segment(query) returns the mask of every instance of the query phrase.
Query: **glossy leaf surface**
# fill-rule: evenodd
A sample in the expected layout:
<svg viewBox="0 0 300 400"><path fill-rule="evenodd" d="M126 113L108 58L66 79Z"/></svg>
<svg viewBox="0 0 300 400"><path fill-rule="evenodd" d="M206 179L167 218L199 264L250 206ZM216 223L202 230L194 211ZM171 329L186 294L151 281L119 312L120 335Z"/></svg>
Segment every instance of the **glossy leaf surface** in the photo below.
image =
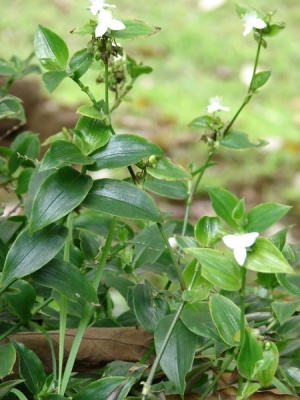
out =
<svg viewBox="0 0 300 400"><path fill-rule="evenodd" d="M126 28L121 30L115 30L110 32L109 35L110 36L114 38L121 39L132 39L143 38L154 34L160 31L160 28L153 26L147 24L141 21L137 20L122 20Z"/></svg>
<svg viewBox="0 0 300 400"><path fill-rule="evenodd" d="M197 345L197 336L186 327L181 320L178 320L171 335L160 362L163 369L169 379L175 386L181 396L183 397L186 385L185 378L186 374L191 370ZM175 315L169 315L162 319L159 323L154 335L156 353L158 353L165 339L166 335Z"/></svg>
<svg viewBox="0 0 300 400"><path fill-rule="evenodd" d="M125 218L148 221L162 222L163 217L153 200L149 195L139 188L128 182L108 179L95 180L92 188L83 203L83 206L108 214Z"/></svg>
<svg viewBox="0 0 300 400"><path fill-rule="evenodd" d="M94 160L96 160L95 164L89 167L90 170L97 170L105 168L109 168L109 169L129 166L138 162L144 158L153 155L158 156L163 154L163 150L158 146L156 144L138 136L126 134L112 136L107 144L102 148L91 154Z"/></svg>
<svg viewBox="0 0 300 400"><path fill-rule="evenodd" d="M64 226L52 224L44 228L29 235L28 227L21 232L11 247L7 255L2 275L2 283L5 284L16 278L21 278L30 274L39 269L52 259L59 251L64 244L67 234L67 230Z"/></svg>
<svg viewBox="0 0 300 400"><path fill-rule="evenodd" d="M12 371L14 364L16 360L16 352L12 344L4 344L0 345L0 361L1 359L0 366L0 378L1 380L8 375L10 375ZM0 398L1 396L1 390L0 392Z"/></svg>
<svg viewBox="0 0 300 400"><path fill-rule="evenodd" d="M247 223L245 229L249 232L263 232L284 216L291 208L291 207L284 205L276 203L264 203L255 207L248 212L247 217Z"/></svg>
<svg viewBox="0 0 300 400"><path fill-rule="evenodd" d="M151 166L147 166L146 169L147 173L157 179L168 180L166 181L186 180L191 179L191 174L178 164L177 164L167 157L158 157L156 163Z"/></svg>
<svg viewBox="0 0 300 400"><path fill-rule="evenodd" d="M264 140L260 140L256 143L251 142L249 139L248 135L242 132L238 131L229 131L228 134L220 139L219 143L223 147L236 150L245 150L255 148L259 148L264 146L268 144L268 142Z"/></svg>
<svg viewBox="0 0 300 400"><path fill-rule="evenodd" d="M34 288L27 282L23 280L19 280L15 282L9 287L13 290L7 291L3 296L3 297L10 307L13 313L17 315L20 319L25 321L31 318L32 315L30 311L34 305L36 298L36 294Z"/></svg>
<svg viewBox="0 0 300 400"><path fill-rule="evenodd" d="M87 155L88 154L105 145L108 141L111 135L109 128L100 119L90 118L86 116L83 116L79 118L74 130L71 131L74 133L74 143L79 147L83 154Z"/></svg>
<svg viewBox="0 0 300 400"><path fill-rule="evenodd" d="M38 230L44 227L66 215L79 206L89 192L93 182L91 177L85 175L81 175L78 171L70 167L62 167L48 177L42 184L37 192L33 202L30 223L30 231L33 232Z"/></svg>
<svg viewBox="0 0 300 400"><path fill-rule="evenodd" d="M232 217L232 213L239 201L239 199L227 190L214 187L208 187L208 192L212 202L212 206L214 210L219 217L225 221L230 225L235 228L237 227L237 223Z"/></svg>

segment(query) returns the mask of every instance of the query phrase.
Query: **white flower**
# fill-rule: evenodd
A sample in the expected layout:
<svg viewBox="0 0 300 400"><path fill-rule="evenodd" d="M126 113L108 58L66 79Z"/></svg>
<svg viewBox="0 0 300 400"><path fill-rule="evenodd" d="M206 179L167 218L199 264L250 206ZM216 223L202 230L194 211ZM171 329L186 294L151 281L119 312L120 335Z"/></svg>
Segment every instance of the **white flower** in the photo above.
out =
<svg viewBox="0 0 300 400"><path fill-rule="evenodd" d="M230 108L228 107L222 106L222 98L218 96L214 96L216 97L211 97L209 100L210 103L209 104L207 107L207 110L209 113L219 111L230 111Z"/></svg>
<svg viewBox="0 0 300 400"><path fill-rule="evenodd" d="M100 37L104 35L107 31L108 29L109 28L113 30L120 30L125 29L125 25L122 22L118 20L113 18L112 12L108 10L103 9L99 12L98 17L98 24L95 30L95 37Z"/></svg>
<svg viewBox="0 0 300 400"><path fill-rule="evenodd" d="M255 242L256 238L260 235L256 232L250 232L252 233L248 233L240 235L227 235L223 237L223 240L226 246L233 250L234 256L236 260L240 266L243 266L245 262L247 254L247 252L246 248L252 246Z"/></svg>
<svg viewBox="0 0 300 400"><path fill-rule="evenodd" d="M93 15L97 15L98 12L102 11L104 7L111 7L115 8L116 7L115 5L111 5L104 3L104 0L91 0L89 1L93 4L89 7L88 7Z"/></svg>
<svg viewBox="0 0 300 400"><path fill-rule="evenodd" d="M258 29L262 29L266 27L267 25L263 19L259 18L255 12L253 11L250 12L245 14L242 19L243 24L245 28L243 35L245 36L250 33L253 29L254 28Z"/></svg>

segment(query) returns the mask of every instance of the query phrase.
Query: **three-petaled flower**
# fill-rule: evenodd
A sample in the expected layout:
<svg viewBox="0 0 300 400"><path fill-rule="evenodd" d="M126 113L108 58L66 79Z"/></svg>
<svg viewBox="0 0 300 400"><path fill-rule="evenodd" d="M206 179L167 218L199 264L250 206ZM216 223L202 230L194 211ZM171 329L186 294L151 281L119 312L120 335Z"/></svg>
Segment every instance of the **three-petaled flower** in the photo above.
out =
<svg viewBox="0 0 300 400"><path fill-rule="evenodd" d="M264 29L267 25L265 21L261 18L259 18L257 14L253 11L251 11L247 13L242 17L242 21L245 28L243 34L245 36L250 33L253 29L253 28L258 29Z"/></svg>
<svg viewBox="0 0 300 400"><path fill-rule="evenodd" d="M228 107L222 106L222 98L218 96L214 96L216 97L211 97L209 100L209 104L207 107L207 111L210 113L218 111L230 111L230 108Z"/></svg>
<svg viewBox="0 0 300 400"><path fill-rule="evenodd" d="M99 11L98 18L98 24L95 30L95 38L100 37L104 35L107 31L109 28L113 30L120 30L125 29L125 25L120 21L114 18L112 12L109 10L103 9Z"/></svg>
<svg viewBox="0 0 300 400"><path fill-rule="evenodd" d="M91 12L93 15L97 15L100 11L102 11L104 7L110 7L114 8L116 7L115 5L111 5L104 2L104 0L90 0L91 4L91 5L89 8Z"/></svg>
<svg viewBox="0 0 300 400"><path fill-rule="evenodd" d="M251 246L255 243L256 239L259 235L259 233L255 232L250 232L252 233L248 233L240 235L227 235L222 238L226 246L233 250L234 256L236 260L240 266L243 266L246 260L247 255L247 251L246 248Z"/></svg>

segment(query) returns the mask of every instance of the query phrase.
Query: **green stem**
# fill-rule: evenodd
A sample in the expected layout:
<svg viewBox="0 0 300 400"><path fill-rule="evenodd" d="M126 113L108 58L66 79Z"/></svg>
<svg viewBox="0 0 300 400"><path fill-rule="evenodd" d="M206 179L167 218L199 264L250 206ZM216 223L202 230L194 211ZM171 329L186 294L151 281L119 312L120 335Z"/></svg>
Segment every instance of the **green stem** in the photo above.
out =
<svg viewBox="0 0 300 400"><path fill-rule="evenodd" d="M89 98L92 102L94 106L98 109L99 106L95 98L92 93L89 89L90 88L86 86L80 81L82 80L78 79L72 78L74 82L78 85L83 92L86 93Z"/></svg>
<svg viewBox="0 0 300 400"><path fill-rule="evenodd" d="M16 331L17 331L19 327L20 327L25 323L28 321L20 320L18 323L13 326L2 335L0 337L0 342ZM33 316L38 313L41 309L48 305L53 299L54 298L50 297L33 310L32 311L32 316Z"/></svg>
<svg viewBox="0 0 300 400"><path fill-rule="evenodd" d="M205 400L208 395L218 381L222 375L226 370L235 357L237 353L237 348L235 348L233 353L225 363L221 369L204 393L201 395L200 400Z"/></svg>
<svg viewBox="0 0 300 400"><path fill-rule="evenodd" d="M108 63L103 64L105 65L105 114L109 116L110 115L109 104L109 78Z"/></svg>
<svg viewBox="0 0 300 400"><path fill-rule="evenodd" d="M14 279L10 281L4 286L0 289L0 297L14 282L18 279Z"/></svg>
<svg viewBox="0 0 300 400"><path fill-rule="evenodd" d="M243 345L245 336L245 292L246 276L247 272L246 268L242 267L241 270L242 279L242 283L241 288L239 293L240 297L240 308L241 312L240 319L240 344L239 348L241 349ZM238 395L241 395L242 392L243 378L240 374L239 376L238 383Z"/></svg>
<svg viewBox="0 0 300 400"><path fill-rule="evenodd" d="M151 385L155 375L156 370L170 338L176 324L185 305L185 302L182 302L179 307L170 326L163 343L158 354L157 355L149 373L147 380L144 385L142 400L146 400L150 392Z"/></svg>
<svg viewBox="0 0 300 400"><path fill-rule="evenodd" d="M201 181L205 171L209 167L210 163L211 160L214 154L214 151L210 151L208 155L207 159L204 164L199 171L199 174L194 185L193 186L190 191L189 194L188 198L186 202L186 206L184 220L182 231L182 236L184 236L186 232L189 217L191 205L196 191Z"/></svg>
<svg viewBox="0 0 300 400"><path fill-rule="evenodd" d="M72 371L75 361L78 350L85 330L89 323L92 309L90 304L86 303L83 309L82 316L77 329L67 362L61 386L60 393L63 396L66 390ZM92 283L93 287L97 290L101 280L103 271L105 266L113 238L114 233L116 228L117 218L113 217L110 227L105 245L104 245L100 260Z"/></svg>
<svg viewBox="0 0 300 400"><path fill-rule="evenodd" d="M256 54L255 59L254 66L252 74L251 82L250 83L247 91L247 95L244 100L240 108L239 108L234 116L225 129L223 133L223 137L227 134L237 118L245 106L248 104L252 97L254 93L251 89L253 80L256 74L261 49L262 41L262 32L259 40Z"/></svg>
<svg viewBox="0 0 300 400"><path fill-rule="evenodd" d="M186 290L186 286L181 273L178 263L176 259L173 251L171 247L167 237L164 231L163 227L161 223L157 223L157 225L159 229L165 243L168 251L171 257L177 276L180 284L181 290Z"/></svg>
<svg viewBox="0 0 300 400"><path fill-rule="evenodd" d="M61 386L63 371L64 347L67 324L68 302L66 297L61 294L60 297L60 305L59 340L58 368L58 393L60 394L61 390ZM72 232L73 228L73 213L69 213L67 220L68 236L65 243L64 252L64 261L69 263L70 257L70 247L73 240L73 236Z"/></svg>

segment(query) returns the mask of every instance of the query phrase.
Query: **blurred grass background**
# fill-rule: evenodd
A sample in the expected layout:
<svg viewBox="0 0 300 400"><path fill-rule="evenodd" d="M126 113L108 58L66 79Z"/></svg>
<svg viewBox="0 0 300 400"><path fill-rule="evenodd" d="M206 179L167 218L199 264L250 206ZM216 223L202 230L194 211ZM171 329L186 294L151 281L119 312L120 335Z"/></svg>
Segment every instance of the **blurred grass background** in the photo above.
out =
<svg viewBox="0 0 300 400"><path fill-rule="evenodd" d="M129 55L154 69L153 74L140 77L130 95L130 103L122 105L116 115L116 123L120 128L145 133L157 142L178 161L186 165L193 159L199 165L204 158L205 146L200 140L201 134L186 127L191 120L205 113L209 98L216 95L222 96L224 105L231 107L231 112L223 116L229 120L243 100L247 89L246 81L253 64L257 46L252 34L244 37L242 24L235 11L236 0L175 0L164 1L154 0L134 2L116 0L111 2L116 5L115 18L135 18L160 27L162 32L145 39L121 42ZM252 0L244 3L259 8L265 12L277 10L273 20L286 22L286 28L278 36L268 39L268 48L262 50L259 66L260 70L272 70L272 76L267 85L254 97L237 122L234 128L250 134L253 139L258 138L269 140L270 146L257 151L235 152L220 150L218 157L220 164L208 171L204 183L221 185L256 204L261 201L276 201L294 206L290 221L300 220L299 190L300 114L299 75L300 55L298 42L300 13L300 2L293 0ZM71 30L86 23L91 16L88 7L90 1L54 0L1 0L2 14L0 25L1 44L0 57L9 57L14 54L24 58L32 51L33 39L37 24L41 24L55 31L67 42L71 54L84 47L89 38L70 34ZM75 106L87 100L73 82L65 80L52 96L60 104ZM86 81L101 98L102 88L93 83L95 76L92 70Z"/></svg>

